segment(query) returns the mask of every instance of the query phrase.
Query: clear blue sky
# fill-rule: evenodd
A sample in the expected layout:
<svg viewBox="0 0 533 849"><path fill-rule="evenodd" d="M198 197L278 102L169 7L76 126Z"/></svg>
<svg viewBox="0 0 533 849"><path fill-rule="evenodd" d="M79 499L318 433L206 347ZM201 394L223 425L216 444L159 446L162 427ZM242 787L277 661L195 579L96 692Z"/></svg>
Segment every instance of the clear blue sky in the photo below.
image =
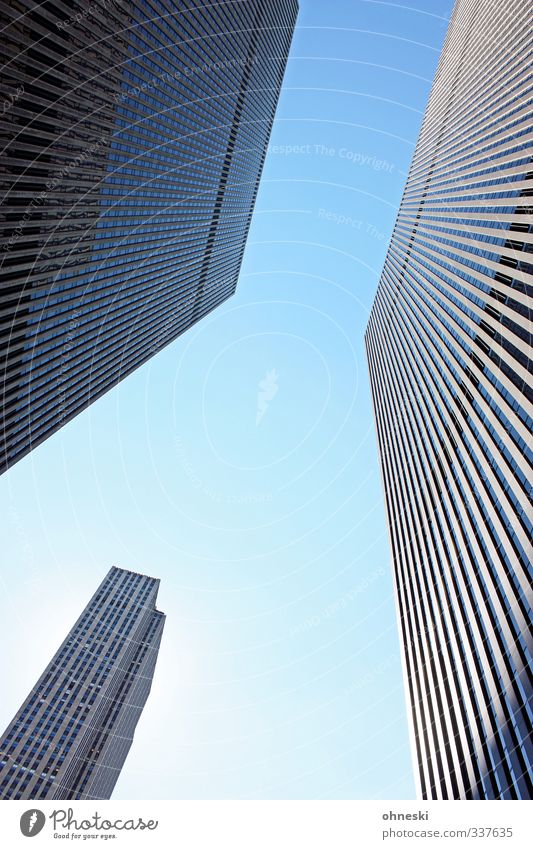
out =
<svg viewBox="0 0 533 849"><path fill-rule="evenodd" d="M365 327L450 13L452 0L410 0L411 6L355 0L300 0L300 15L236 296L150 361L0 479L0 506L5 528L2 547L2 726L6 725L111 564L161 577L160 606L168 615L153 688L114 797L118 798L411 798L414 794L387 537L363 340Z"/></svg>

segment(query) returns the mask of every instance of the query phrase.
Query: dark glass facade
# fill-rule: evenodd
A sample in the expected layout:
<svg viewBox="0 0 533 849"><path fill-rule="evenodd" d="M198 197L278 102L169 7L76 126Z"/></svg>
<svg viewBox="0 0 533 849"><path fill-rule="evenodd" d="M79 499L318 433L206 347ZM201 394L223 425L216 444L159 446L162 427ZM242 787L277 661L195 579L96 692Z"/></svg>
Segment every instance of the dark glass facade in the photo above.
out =
<svg viewBox="0 0 533 849"><path fill-rule="evenodd" d="M1 175L4 203L0 224L0 375L2 416L0 466L3 471L234 292L298 10L297 0L234 0L213 4L174 0L97 0L93 3L15 0L0 5L5 51Z"/></svg>
<svg viewBox="0 0 533 849"><path fill-rule="evenodd" d="M104 580L16 715L0 739L0 799L109 799L131 745L137 723L150 691L165 618L155 607L159 580L113 567Z"/></svg>
<svg viewBox="0 0 533 849"><path fill-rule="evenodd" d="M454 9L369 322L366 341L389 528L413 744L420 794L427 799L529 799L532 795L531 543L532 535L531 484L533 394L531 388L531 297L533 293L533 150L531 144L531 4L525 0L513 0L495 5L487 0L458 0Z"/></svg>

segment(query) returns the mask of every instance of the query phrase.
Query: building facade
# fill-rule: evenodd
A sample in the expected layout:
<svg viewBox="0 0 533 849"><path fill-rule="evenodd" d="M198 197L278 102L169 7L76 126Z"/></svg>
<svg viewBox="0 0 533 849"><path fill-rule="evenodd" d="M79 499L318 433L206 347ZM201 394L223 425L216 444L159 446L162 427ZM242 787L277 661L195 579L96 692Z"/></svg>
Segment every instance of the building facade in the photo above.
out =
<svg viewBox="0 0 533 849"><path fill-rule="evenodd" d="M533 148L531 139L530 4L525 0L508 0L504 11L490 0L458 0L454 9L414 155L367 330L366 342L393 562L394 579L414 756L420 795L428 799L528 799L532 797L531 622L531 430L532 426L531 345Z"/></svg>
<svg viewBox="0 0 533 849"><path fill-rule="evenodd" d="M165 619L155 606L160 580L113 567L104 580L16 715L0 739L0 799L109 799L132 743L134 732L150 691Z"/></svg>
<svg viewBox="0 0 533 849"><path fill-rule="evenodd" d="M70 16L65 16L65 4L57 0L0 2L4 46L1 179L4 202L0 225L0 406L3 410L0 431L0 472L6 469L234 292L298 11L298 0L238 0L207 4L194 0L99 0L89 5L78 0L69 4Z"/></svg>

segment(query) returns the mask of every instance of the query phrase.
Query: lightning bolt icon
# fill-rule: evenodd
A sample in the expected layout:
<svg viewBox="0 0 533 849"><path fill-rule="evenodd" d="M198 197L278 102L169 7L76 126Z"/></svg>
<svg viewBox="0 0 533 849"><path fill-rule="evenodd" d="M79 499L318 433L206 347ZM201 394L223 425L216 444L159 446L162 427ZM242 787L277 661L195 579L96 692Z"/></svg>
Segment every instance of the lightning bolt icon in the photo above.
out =
<svg viewBox="0 0 533 849"><path fill-rule="evenodd" d="M31 832L37 820L37 813L34 811L31 815L29 822L29 824L28 831Z"/></svg>

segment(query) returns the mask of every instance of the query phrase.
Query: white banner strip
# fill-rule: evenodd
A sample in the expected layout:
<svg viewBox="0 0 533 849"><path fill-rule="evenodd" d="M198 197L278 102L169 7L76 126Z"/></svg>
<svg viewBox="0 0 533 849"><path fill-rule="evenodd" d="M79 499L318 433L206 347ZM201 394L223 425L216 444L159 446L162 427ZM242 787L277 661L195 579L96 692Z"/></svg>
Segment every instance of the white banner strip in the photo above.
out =
<svg viewBox="0 0 533 849"><path fill-rule="evenodd" d="M159 847L184 847L188 849L304 849L371 849L375 847L407 847L411 849L432 847L497 846L503 849L521 849L533 845L526 837L531 808L523 802L435 802L419 804L403 801L167 801L40 802L0 802L0 844L5 847L32 846L36 848L66 844Z"/></svg>

